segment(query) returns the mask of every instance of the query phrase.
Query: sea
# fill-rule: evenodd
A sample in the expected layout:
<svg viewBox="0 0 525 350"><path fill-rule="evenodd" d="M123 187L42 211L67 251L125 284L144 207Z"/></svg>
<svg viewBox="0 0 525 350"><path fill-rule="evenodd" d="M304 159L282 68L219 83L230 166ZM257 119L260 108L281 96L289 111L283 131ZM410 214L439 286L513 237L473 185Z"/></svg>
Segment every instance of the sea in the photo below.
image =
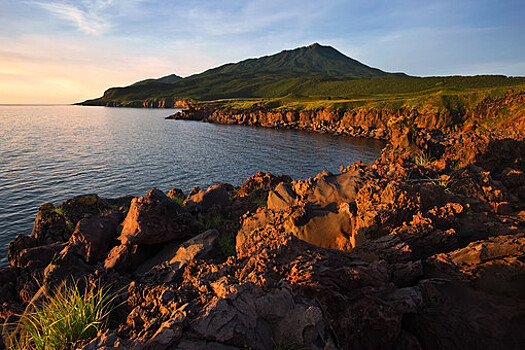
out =
<svg viewBox="0 0 525 350"><path fill-rule="evenodd" d="M205 189L210 185L226 182L239 187L249 176L259 171L290 175L295 179L307 179L326 169L338 174L339 168L360 160L365 162L377 160L384 143L380 141L328 135L303 131L281 130L242 126L220 125L193 121L165 120L166 116L175 113L176 109L121 108L62 105L0 105L0 266L7 266L7 248L10 241L18 234L30 235L39 205L49 202L56 205L76 195L95 193L102 197L111 198L127 195L141 196L154 186L166 192L175 186L188 193L195 185Z"/></svg>

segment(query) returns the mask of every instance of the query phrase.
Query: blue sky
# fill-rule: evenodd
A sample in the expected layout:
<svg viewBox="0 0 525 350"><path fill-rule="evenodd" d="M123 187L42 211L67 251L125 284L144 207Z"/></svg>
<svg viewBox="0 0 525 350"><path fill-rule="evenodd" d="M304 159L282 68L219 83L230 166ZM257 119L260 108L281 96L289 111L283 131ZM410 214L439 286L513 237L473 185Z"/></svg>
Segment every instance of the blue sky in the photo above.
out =
<svg viewBox="0 0 525 350"><path fill-rule="evenodd" d="M485 74L525 75L525 1L503 0L381 1L377 0L357 1L291 1L257 0L234 1L72 0L0 0L0 103L69 103L100 96L108 86L122 86L147 77L157 77L173 73L186 76L226 63L269 54L317 42L333 46L345 54L366 64L388 71L400 71L419 76L460 74L464 75Z"/></svg>

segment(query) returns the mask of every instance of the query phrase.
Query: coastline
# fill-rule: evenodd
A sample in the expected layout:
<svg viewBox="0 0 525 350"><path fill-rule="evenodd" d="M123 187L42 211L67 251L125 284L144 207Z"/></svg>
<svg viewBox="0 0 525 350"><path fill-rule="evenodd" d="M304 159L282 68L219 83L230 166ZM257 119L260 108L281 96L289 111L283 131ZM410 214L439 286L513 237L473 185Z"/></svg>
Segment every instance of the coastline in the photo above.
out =
<svg viewBox="0 0 525 350"><path fill-rule="evenodd" d="M380 159L372 163L355 163L334 174L323 172L303 182L260 172L249 178L239 189L223 183L204 190L195 187L188 195L174 188L167 195L156 189L139 198L102 199L95 195L76 197L56 206L45 203L39 210L31 236L20 235L9 245L9 267L0 270L3 322L11 322L31 303L67 279L99 280L125 292L120 296L121 310L109 316L114 326L93 338L74 344L72 348L200 349L225 348L273 349L278 344L292 344L316 349L381 348L511 348L523 343L525 272L525 140L516 123L495 125L497 134L482 132L471 121L495 117L502 108L524 103L522 93L480 105L477 115L452 116L444 120L407 110L401 113L367 114L322 111L280 112L261 110L240 111L204 105L191 106L175 118L279 128L308 128L313 131L388 139ZM354 131L357 122L365 123L360 132Z"/></svg>

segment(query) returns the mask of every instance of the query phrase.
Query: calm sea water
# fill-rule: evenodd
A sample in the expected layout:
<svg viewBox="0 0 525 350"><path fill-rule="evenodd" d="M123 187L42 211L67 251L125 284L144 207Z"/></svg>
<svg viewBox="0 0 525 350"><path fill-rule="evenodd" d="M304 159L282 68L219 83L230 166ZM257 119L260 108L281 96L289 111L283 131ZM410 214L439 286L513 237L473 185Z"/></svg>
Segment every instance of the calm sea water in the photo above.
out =
<svg viewBox="0 0 525 350"><path fill-rule="evenodd" d="M326 169L336 173L341 165L347 165L358 160L371 161L377 158L383 145L381 142L323 135L306 132L208 124L200 122L165 120L165 116L172 114L176 110L158 109L131 109L71 106L0 106L0 265L6 265L7 244L18 234L30 234L39 205L48 202L58 204L73 196L95 192L103 197L116 197L124 195L142 196L153 186L166 191L177 186L186 192L197 185L203 188L224 181L238 186L257 171L267 171L277 174L287 174L297 179L305 179Z"/></svg>

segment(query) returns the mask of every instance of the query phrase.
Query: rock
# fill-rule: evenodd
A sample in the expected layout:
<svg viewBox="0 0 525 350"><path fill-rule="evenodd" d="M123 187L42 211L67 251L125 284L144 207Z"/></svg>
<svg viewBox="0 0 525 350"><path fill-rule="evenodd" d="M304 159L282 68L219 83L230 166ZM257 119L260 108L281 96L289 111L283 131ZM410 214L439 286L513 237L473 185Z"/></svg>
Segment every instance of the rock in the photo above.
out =
<svg viewBox="0 0 525 350"><path fill-rule="evenodd" d="M187 238L191 235L193 222L192 217L181 207L176 203L167 197L164 193L154 187L146 196L134 199L131 203L129 211L121 226L120 235L119 240L124 244L145 244L149 245L154 244L164 243L176 240L182 240Z"/></svg>
<svg viewBox="0 0 525 350"><path fill-rule="evenodd" d="M249 216L244 219L242 227L237 236L236 240L237 248L245 245L253 231L258 228L263 229L270 226L277 226L288 232L292 233L297 237L308 242L322 247L335 249L348 250L352 247L352 243L350 235L351 231L351 218L348 213L344 210L334 212L310 206L295 206L279 212L264 208Z"/></svg>
<svg viewBox="0 0 525 350"><path fill-rule="evenodd" d="M220 184L209 187L206 191L201 190L196 193L189 195L184 202L184 204L188 209L193 210L197 210L205 212L211 208L215 206L223 208L227 207L230 203L229 192L233 191L233 187L228 184Z"/></svg>
<svg viewBox="0 0 525 350"><path fill-rule="evenodd" d="M349 172L338 175L333 175L327 172L323 172L314 178L304 181L295 181L289 184L282 183L277 186L274 191L270 191L268 199L268 208L278 210L298 204L302 201L307 201L315 205L322 207L326 207L330 205L342 203L349 203L354 201L359 188L363 185L364 179L359 172Z"/></svg>
<svg viewBox="0 0 525 350"><path fill-rule="evenodd" d="M74 229L73 224L65 216L62 211L58 210L50 203L41 205L37 214L32 232L31 237L35 238L40 242L44 244L48 244L67 241Z"/></svg>
<svg viewBox="0 0 525 350"><path fill-rule="evenodd" d="M98 336L81 347L76 347L74 348L85 350L96 350L100 349L115 350L125 350L130 348L129 344L124 340L120 338L113 331L107 330L98 334Z"/></svg>
<svg viewBox="0 0 525 350"><path fill-rule="evenodd" d="M112 248L104 262L104 267L107 269L111 269L121 273L125 273L130 271L134 271L146 259L150 256L149 249L148 251L147 246L143 246L128 244L122 244Z"/></svg>
<svg viewBox="0 0 525 350"><path fill-rule="evenodd" d="M430 276L443 277L467 283L478 289L491 293L519 297L525 296L525 234L494 237L487 240L474 242L463 248L447 253L438 254L427 259L425 268Z"/></svg>
<svg viewBox="0 0 525 350"><path fill-rule="evenodd" d="M169 190L167 195L170 199L175 200L181 201L182 202L186 197L184 193L181 189L175 188L173 188Z"/></svg>
<svg viewBox="0 0 525 350"><path fill-rule="evenodd" d="M19 266L23 264L19 260L21 251L29 248L33 248L39 246L41 242L37 238L29 236L21 235L17 235L14 240L9 243L8 248L8 260L11 266Z"/></svg>
<svg viewBox="0 0 525 350"><path fill-rule="evenodd" d="M107 253L116 237L117 233L117 228L122 218L119 212L114 214L105 216L95 215L87 215L79 221L70 239L71 243L81 246L82 251L87 263L93 263L107 256Z"/></svg>
<svg viewBox="0 0 525 350"><path fill-rule="evenodd" d="M92 271L93 268L85 263L79 251L82 249L78 246L72 245L67 245L63 250L56 254L49 265L44 269L44 281L45 285L57 285L61 282L69 279L78 280Z"/></svg>
<svg viewBox="0 0 525 350"><path fill-rule="evenodd" d="M420 282L419 287L422 297L422 303L417 313L408 316L405 320L406 327L421 343L422 348L431 350L440 349L520 349L525 342L525 335L522 331L525 314L525 305L523 300L492 295L477 291L447 280L432 279Z"/></svg>
<svg viewBox="0 0 525 350"><path fill-rule="evenodd" d="M218 243L219 231L212 229L202 233L181 244L171 244L166 246L158 253L146 261L138 267L135 273L140 275L151 274L153 275L158 274L168 275L163 282L168 282L167 279L190 262L218 254Z"/></svg>
<svg viewBox="0 0 525 350"><path fill-rule="evenodd" d="M50 263L57 253L58 253L64 249L67 243L55 243L53 244L24 249L19 252L14 265L19 267L26 268L31 271L43 270Z"/></svg>
<svg viewBox="0 0 525 350"><path fill-rule="evenodd" d="M273 190L279 183L288 183L292 181L292 180L288 175L276 176L270 173L257 172L256 174L248 178L246 182L243 183L236 194L237 197L242 198L248 196L253 192L261 189L267 191Z"/></svg>

